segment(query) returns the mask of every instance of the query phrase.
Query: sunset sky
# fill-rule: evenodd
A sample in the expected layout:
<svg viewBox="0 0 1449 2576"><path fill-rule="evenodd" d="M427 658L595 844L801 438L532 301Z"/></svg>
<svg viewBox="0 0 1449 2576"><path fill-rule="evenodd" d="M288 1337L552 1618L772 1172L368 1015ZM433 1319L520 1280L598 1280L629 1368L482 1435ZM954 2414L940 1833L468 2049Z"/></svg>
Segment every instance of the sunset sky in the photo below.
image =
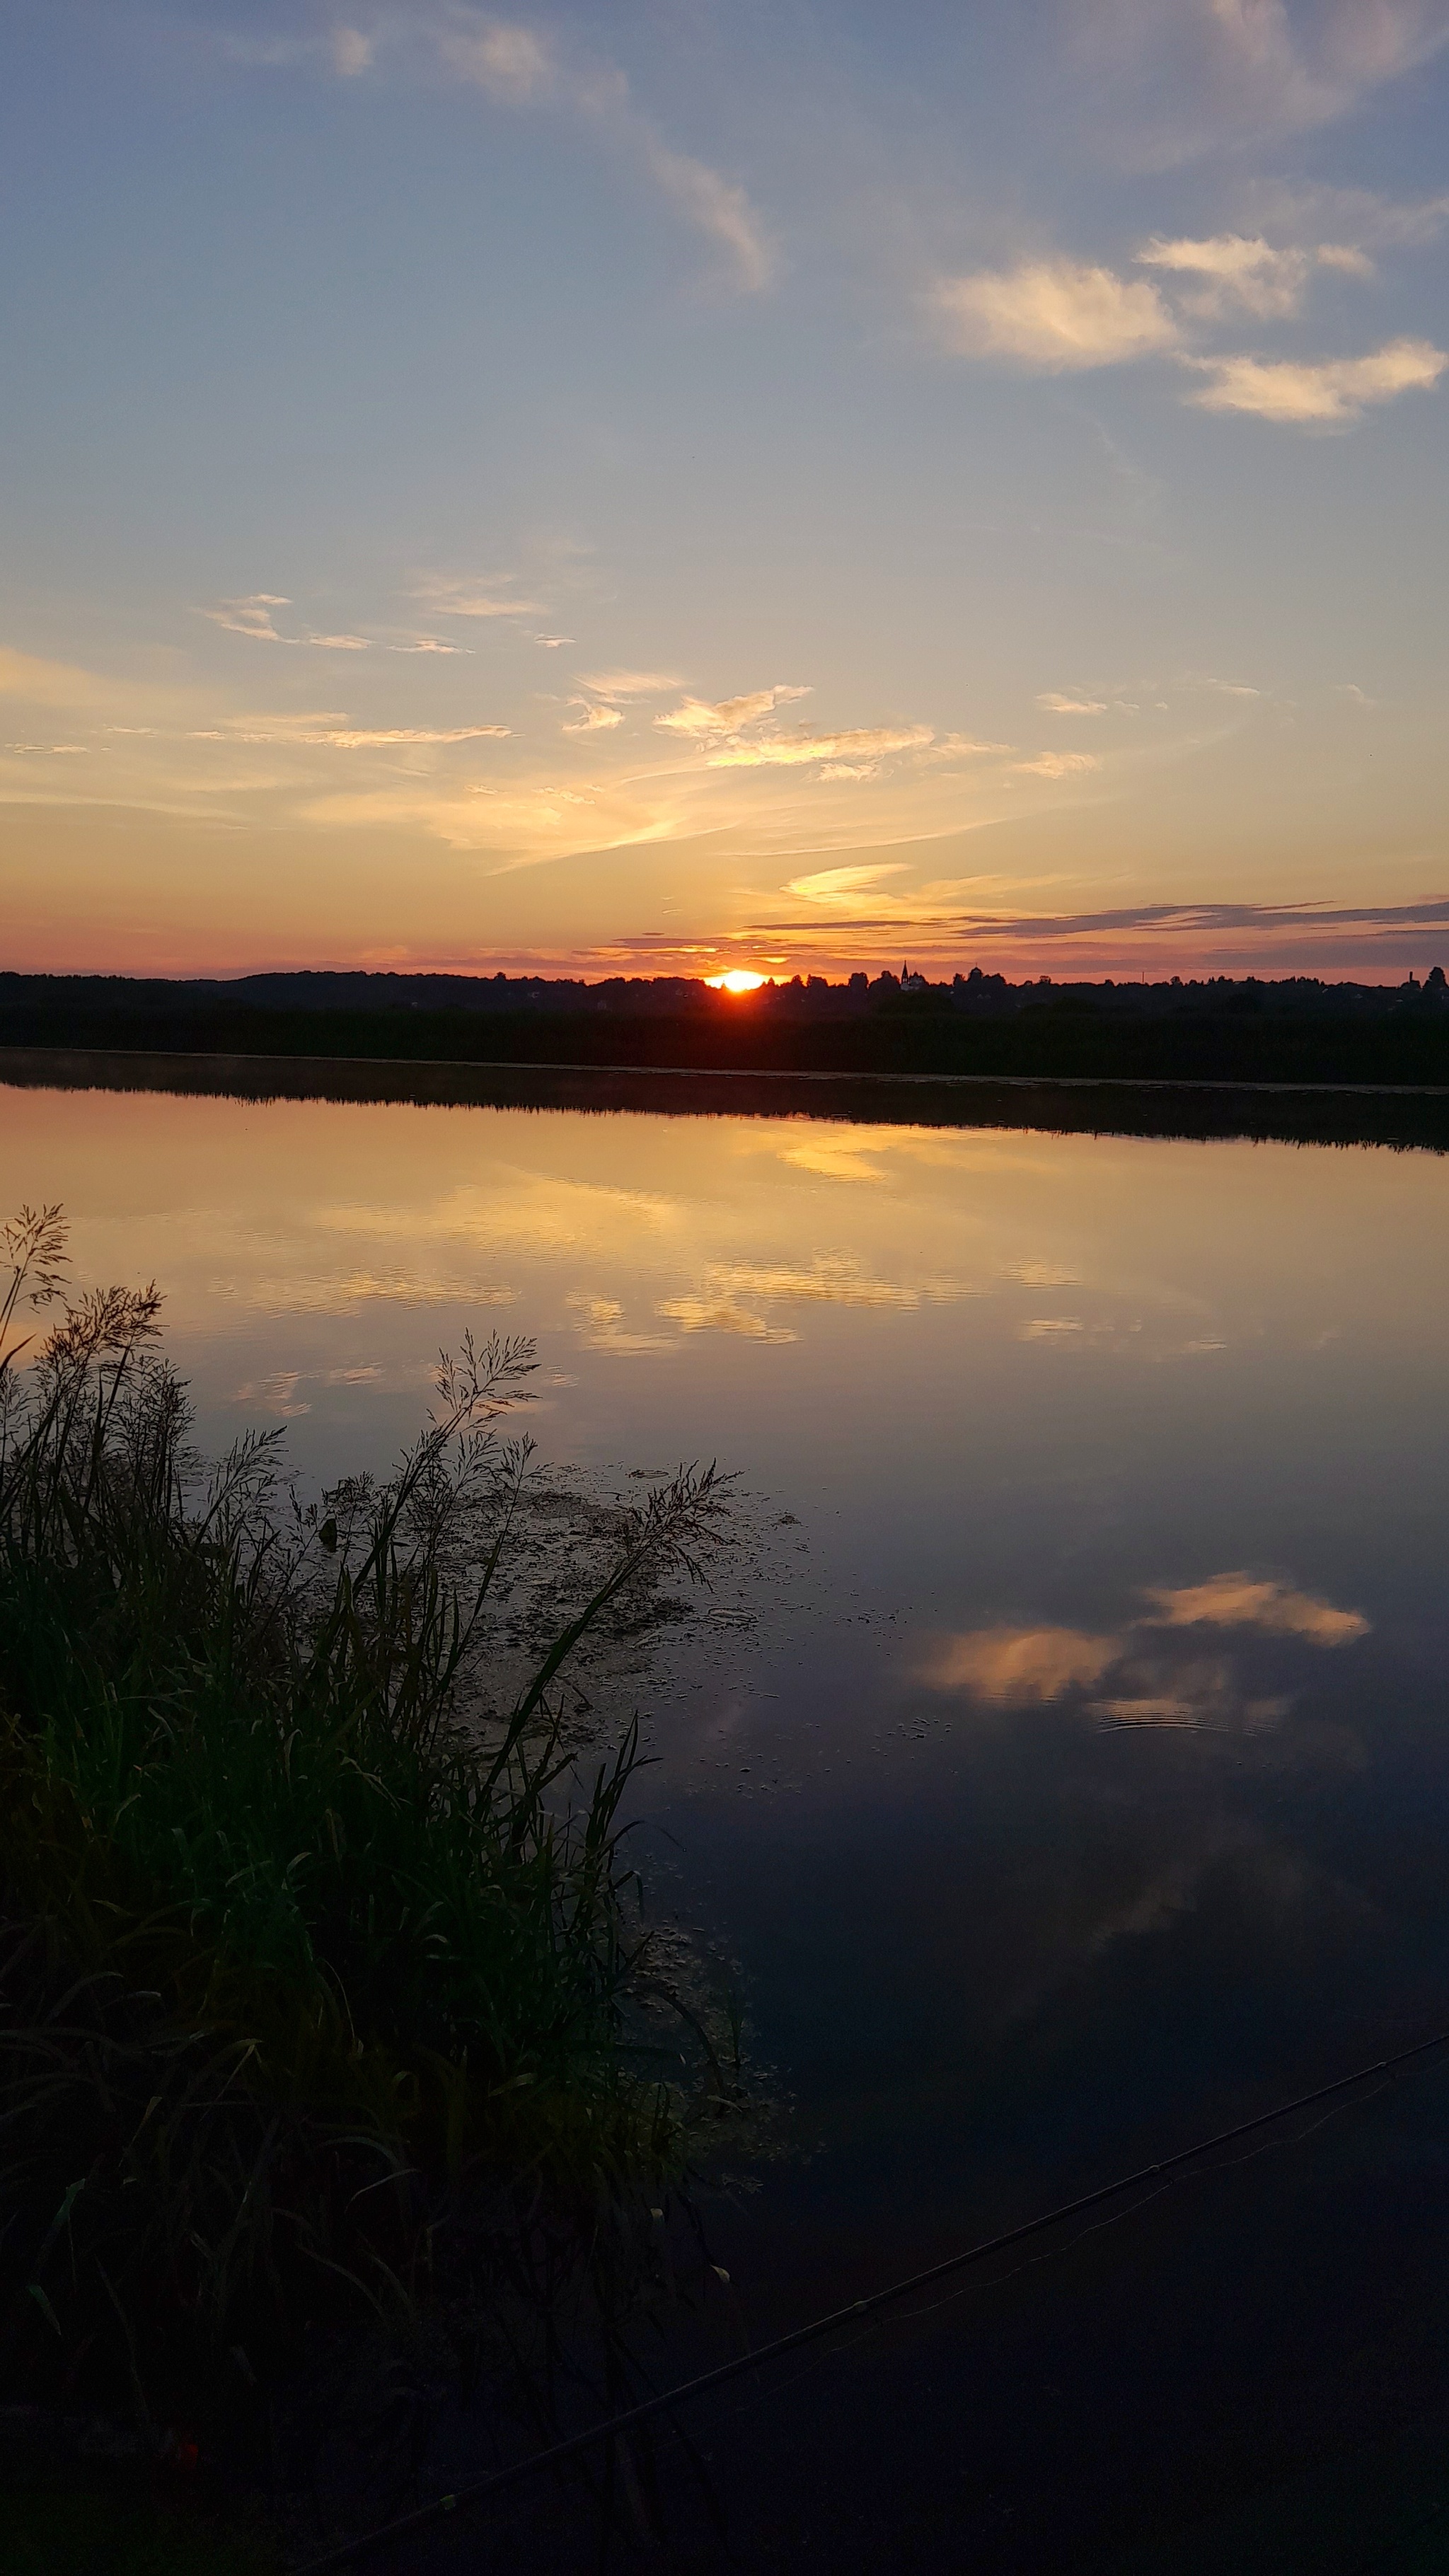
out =
<svg viewBox="0 0 1449 2576"><path fill-rule="evenodd" d="M4 578L0 625L0 967L229 972L279 964L783 974L901 963L1045 972L1313 971L1393 980L1449 956L1445 759L1449 558L1449 0L621 0L500 16L443 0L10 0L0 37Z"/></svg>

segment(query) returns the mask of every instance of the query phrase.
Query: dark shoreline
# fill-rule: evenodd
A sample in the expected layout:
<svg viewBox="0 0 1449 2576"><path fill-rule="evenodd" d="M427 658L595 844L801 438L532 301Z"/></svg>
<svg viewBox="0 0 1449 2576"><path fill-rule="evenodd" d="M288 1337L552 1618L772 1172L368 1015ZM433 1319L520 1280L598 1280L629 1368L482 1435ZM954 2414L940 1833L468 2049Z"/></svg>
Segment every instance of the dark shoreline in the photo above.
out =
<svg viewBox="0 0 1449 2576"><path fill-rule="evenodd" d="M1151 1077L600 1066L584 1064L489 1064L456 1060L0 1046L0 1083L19 1088L160 1092L254 1100L295 1099L665 1115L817 1118L832 1122L1035 1129L1051 1132L1206 1140L1236 1138L1449 1152L1449 1087L1171 1079Z"/></svg>

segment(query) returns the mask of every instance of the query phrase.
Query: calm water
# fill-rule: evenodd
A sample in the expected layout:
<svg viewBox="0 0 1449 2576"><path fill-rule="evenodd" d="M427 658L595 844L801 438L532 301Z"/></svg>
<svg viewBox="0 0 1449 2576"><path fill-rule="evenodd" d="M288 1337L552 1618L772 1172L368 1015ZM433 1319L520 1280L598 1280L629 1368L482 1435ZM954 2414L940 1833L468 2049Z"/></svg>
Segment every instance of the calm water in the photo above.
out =
<svg viewBox="0 0 1449 2576"><path fill-rule="evenodd" d="M730 1119L0 1089L0 1201L63 1199L81 1280L158 1278L207 1443L280 1419L305 1474L383 1463L419 1416L432 1353L470 1324L534 1332L543 1368L531 1426L549 1458L601 1473L714 1456L739 1470L768 1543L760 1627L646 1699L658 1758L640 1803L656 1903L704 1930L736 1964L759 2051L794 2097L797 2152L717 2229L743 2312L760 2335L1449 2021L1448 1161L1423 1153ZM1078 2545L1118 2543L1220 2495L1245 2422L1263 2431L1261 2376L1301 2383L1314 2422L1332 2419L1333 2352L1405 2351L1404 2301L1445 2287L1438 2235L1447 2086L1433 2080L1256 2185L1223 2243L1199 2212L1122 2242L1147 2345L1122 2323L1117 2271L950 2325L954 2341L844 2364L800 2397L788 2473L751 2419L755 2477L809 2482L809 2440L867 2418L887 2488L921 2478L879 2410L949 2405L930 2458L994 2422L957 2526L982 2565L1065 2565L1061 2493L1071 2487ZM1103 2463L1130 2425L1177 2465L1169 2499L1133 2515ZM1319 2249L1333 2228L1358 2263L1340 2313L1308 2279L1295 2211ZM1441 2347L1421 2319L1409 2371L1382 2424L1422 2412L1441 2382ZM875 2564L859 2513L829 2543L834 2565ZM1275 2473L1313 2448L1285 2419L1262 2457ZM939 2534L901 2563L951 2564Z"/></svg>

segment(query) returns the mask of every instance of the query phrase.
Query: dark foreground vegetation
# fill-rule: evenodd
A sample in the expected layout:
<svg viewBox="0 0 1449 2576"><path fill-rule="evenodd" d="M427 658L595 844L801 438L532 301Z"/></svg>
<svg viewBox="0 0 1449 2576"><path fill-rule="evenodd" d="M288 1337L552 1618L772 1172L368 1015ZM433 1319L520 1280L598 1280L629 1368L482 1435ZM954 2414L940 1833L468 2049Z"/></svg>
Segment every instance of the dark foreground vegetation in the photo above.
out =
<svg viewBox="0 0 1449 2576"><path fill-rule="evenodd" d="M529 1466L529 1443L500 1437L496 1416L525 1393L529 1346L496 1341L439 1366L434 1414L390 1480L350 1482L305 1509L282 1486L272 1439L252 1437L210 1471L191 1452L186 1394L160 1351L155 1290L66 1295L63 1225L55 1209L23 1213L4 1231L0 1299L0 2402L119 2411L151 2431L238 2421L336 2354L426 2334L473 2380L545 2361L583 2318L606 2337L650 2289L664 2198L688 2173L697 2122L718 2121L730 2094L697 2009L673 2007L641 1919L619 1832L633 1737L579 1778L561 1741L560 1680L578 1640L667 1564L693 1563L721 1508L713 1475L683 1475L618 1522L607 1576L501 1709L489 1701L490 1614Z"/></svg>
<svg viewBox="0 0 1449 2576"><path fill-rule="evenodd" d="M798 978L737 999L682 978L587 985L539 978L294 974L206 984L0 975L0 1047L57 1047L585 1067L1230 1082L1449 1085L1449 990L1438 968L1399 987L1322 983L1309 978L1144 985L1010 983L977 970L940 985L888 974L838 985Z"/></svg>

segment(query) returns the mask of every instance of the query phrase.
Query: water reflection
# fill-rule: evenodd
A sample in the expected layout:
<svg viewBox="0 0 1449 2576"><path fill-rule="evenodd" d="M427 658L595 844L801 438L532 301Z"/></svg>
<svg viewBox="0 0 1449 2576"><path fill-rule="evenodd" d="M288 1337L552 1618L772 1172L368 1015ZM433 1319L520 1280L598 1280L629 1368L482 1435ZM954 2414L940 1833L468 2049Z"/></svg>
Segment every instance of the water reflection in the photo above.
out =
<svg viewBox="0 0 1449 2576"><path fill-rule="evenodd" d="M209 1446L258 1416L284 1420L297 1468L322 1475L384 1462L417 1420L433 1350L481 1318L538 1334L535 1430L547 1455L603 1479L693 1456L739 1467L768 1538L752 1636L705 1621L640 1698L658 1759L643 1785L640 1847L659 1904L710 1930L750 1999L759 2047L787 2072L817 2159L779 2172L751 2213L740 2266L798 2314L802 2268L880 2271L982 2216L1175 2134L1260 2085L1274 2093L1429 2010L1449 1975L1449 1757L1440 1681L1449 1647L1439 1536L1449 1518L1449 1314L1442 1299L1449 1165L1439 1156L762 1117L672 1118L324 1100L248 1100L29 1090L0 1094L0 1202L63 1198L83 1278L158 1278Z"/></svg>
<svg viewBox="0 0 1449 2576"><path fill-rule="evenodd" d="M1240 1680L1238 1665L1228 1656L1154 1648L1154 1631L1246 1628L1322 1650L1345 1647L1370 1634L1370 1622L1362 1614L1296 1589L1280 1579L1235 1570L1197 1584L1147 1588L1148 1609L1110 1636L1059 1627L987 1628L938 1639L917 1667L918 1679L936 1692L963 1692L989 1709L1037 1707L1106 1686L1081 1702L1085 1715L1122 1724L1259 1731L1278 1724L1294 1706L1291 1694L1254 1694Z"/></svg>

